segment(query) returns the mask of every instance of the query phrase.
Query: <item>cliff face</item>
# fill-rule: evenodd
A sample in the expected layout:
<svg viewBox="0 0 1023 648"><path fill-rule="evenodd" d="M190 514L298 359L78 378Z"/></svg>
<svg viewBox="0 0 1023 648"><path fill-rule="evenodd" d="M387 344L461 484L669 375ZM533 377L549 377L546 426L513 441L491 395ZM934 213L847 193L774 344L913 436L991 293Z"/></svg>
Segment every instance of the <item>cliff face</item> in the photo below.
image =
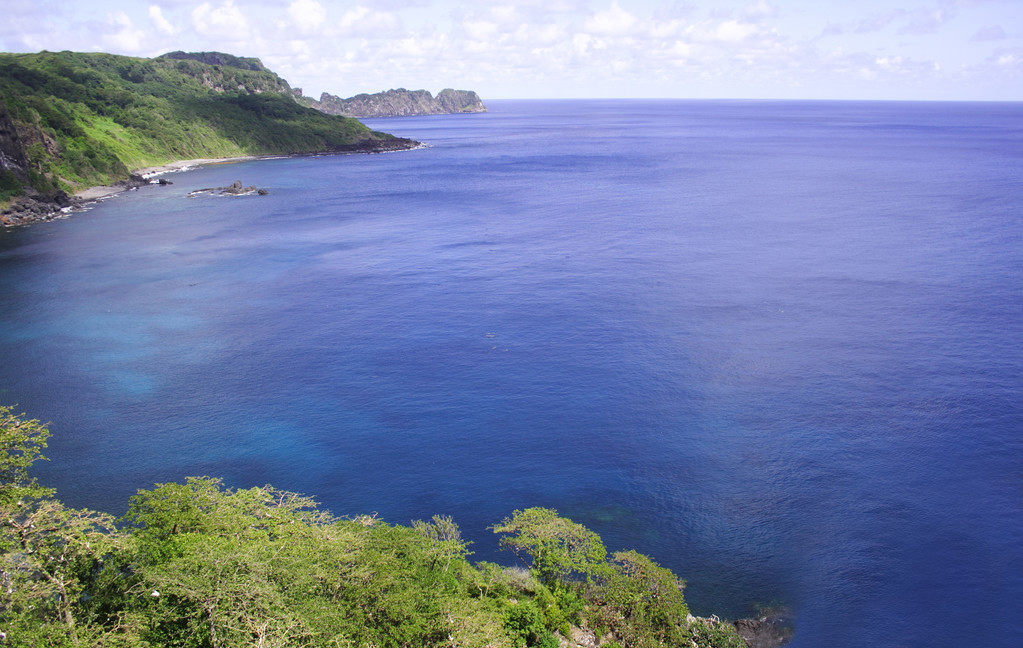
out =
<svg viewBox="0 0 1023 648"><path fill-rule="evenodd" d="M239 57L219 52L206 52L190 53L175 51L153 59L170 65L179 73L199 81L204 87L217 93L234 92L249 94L276 93L290 95L294 92L287 81L266 68L258 58ZM129 79L137 83L137 79Z"/></svg>
<svg viewBox="0 0 1023 648"><path fill-rule="evenodd" d="M24 149L20 141L17 130L3 101L0 101L0 172L10 172L20 180L25 180L27 176L27 170L28 164Z"/></svg>
<svg viewBox="0 0 1023 648"><path fill-rule="evenodd" d="M223 66L253 71L263 71L267 69L258 58L240 57L220 52L191 52L175 51L163 55L159 58L182 60L194 60L208 65Z"/></svg>
<svg viewBox="0 0 1023 648"><path fill-rule="evenodd" d="M446 113L473 113L486 112L487 110L480 98L475 92L471 91L448 89L444 89L437 96L436 101Z"/></svg>
<svg viewBox="0 0 1023 648"><path fill-rule="evenodd" d="M322 94L319 101L309 99L305 100L310 106L328 114L362 118L486 112L486 107L475 92L449 89L442 90L435 98L429 91L423 90L410 91L403 88L372 94L361 94L345 99L326 93Z"/></svg>

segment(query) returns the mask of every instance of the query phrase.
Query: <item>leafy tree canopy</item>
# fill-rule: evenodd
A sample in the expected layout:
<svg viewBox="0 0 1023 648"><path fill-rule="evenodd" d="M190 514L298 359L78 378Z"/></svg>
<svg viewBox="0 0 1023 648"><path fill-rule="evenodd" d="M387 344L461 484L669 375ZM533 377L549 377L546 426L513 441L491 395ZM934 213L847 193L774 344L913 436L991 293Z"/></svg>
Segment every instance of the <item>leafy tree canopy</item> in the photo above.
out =
<svg viewBox="0 0 1023 648"><path fill-rule="evenodd" d="M525 564L538 573L543 581L549 583L562 579L580 576L589 579L605 570L606 548L598 535L585 527L570 520L559 516L555 510L544 508L531 508L524 510L516 510L513 515L492 528L495 533L504 534L500 541L501 546L514 552ZM530 562L525 561L524 556L529 556Z"/></svg>
<svg viewBox="0 0 1023 648"><path fill-rule="evenodd" d="M618 552L609 560L599 535L547 508L519 510L493 528L530 569L527 573L488 563L471 564L459 528L450 517L438 516L406 526L388 524L374 515L340 518L320 509L313 499L271 487L231 489L219 479L199 476L137 492L119 524L107 514L65 507L27 474L32 462L41 459L48 432L43 425L0 406L0 437L6 451L0 458L0 643L13 646L222 648L316 646L555 648L574 624L586 623L611 636L601 645L629 647L741 648L744 644L730 624L690 617L679 578L637 552Z"/></svg>
<svg viewBox="0 0 1023 648"><path fill-rule="evenodd" d="M23 414L19 416L9 407L0 406L0 486L0 507L6 508L25 498L34 498L53 494L53 490L39 486L35 478L29 476L28 470L35 461L46 458L41 452L46 446L50 433L45 425L34 419L25 419Z"/></svg>

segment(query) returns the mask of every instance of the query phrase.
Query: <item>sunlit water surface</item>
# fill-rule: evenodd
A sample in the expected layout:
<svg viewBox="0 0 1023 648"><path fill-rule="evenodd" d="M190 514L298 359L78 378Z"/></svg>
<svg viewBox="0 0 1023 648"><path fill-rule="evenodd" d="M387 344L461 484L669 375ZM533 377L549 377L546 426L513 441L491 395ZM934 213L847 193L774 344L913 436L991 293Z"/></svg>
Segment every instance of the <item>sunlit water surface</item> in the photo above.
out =
<svg viewBox="0 0 1023 648"><path fill-rule="evenodd" d="M398 154L281 159L212 167L170 177L174 186L130 192L70 219L0 232L0 401L52 423L51 461L37 472L67 503L120 513L135 490L193 475L215 475L238 487L268 484L313 495L336 514L376 513L393 524L448 513L460 524L479 558L511 563L487 528L519 507L549 506L599 532L611 549L636 548L683 575L694 612L739 617L761 604L789 606L797 619L796 648L1023 646L1023 109L1021 105L741 102L500 102L483 115L377 120L373 127L428 142L431 148ZM187 199L188 190L237 181L269 189L266 197Z"/></svg>

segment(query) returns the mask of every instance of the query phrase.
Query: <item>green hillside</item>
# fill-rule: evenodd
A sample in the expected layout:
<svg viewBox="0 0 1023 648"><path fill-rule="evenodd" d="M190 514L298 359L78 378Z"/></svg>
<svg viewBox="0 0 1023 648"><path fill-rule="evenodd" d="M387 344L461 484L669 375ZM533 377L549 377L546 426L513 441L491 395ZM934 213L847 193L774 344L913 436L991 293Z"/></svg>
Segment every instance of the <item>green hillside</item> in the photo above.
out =
<svg viewBox="0 0 1023 648"><path fill-rule="evenodd" d="M0 202L25 192L49 195L125 179L131 170L182 159L301 153L386 150L414 146L414 142L375 132L355 120L326 114L298 104L288 83L264 67L259 60L218 53L188 54L177 52L152 59L88 53L46 52L34 54L0 54Z"/></svg>

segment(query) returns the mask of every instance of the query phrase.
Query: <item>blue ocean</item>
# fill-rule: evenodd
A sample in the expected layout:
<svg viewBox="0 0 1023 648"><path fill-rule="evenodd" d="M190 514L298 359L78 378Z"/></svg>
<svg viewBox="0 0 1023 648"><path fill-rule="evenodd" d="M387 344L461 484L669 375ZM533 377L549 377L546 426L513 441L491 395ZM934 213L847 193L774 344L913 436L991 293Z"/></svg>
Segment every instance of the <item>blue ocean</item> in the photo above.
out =
<svg viewBox="0 0 1023 648"><path fill-rule="evenodd" d="M268 484L311 495L337 515L375 513L392 524L451 514L480 559L512 564L487 528L521 507L548 506L598 532L611 550L637 549L683 576L693 613L738 618L770 605L790 609L796 628L792 648L1023 647L1023 108L1022 104L690 101L490 101L487 114L374 120L371 127L430 144L426 148L394 154L286 158L211 166L166 177L175 184L129 192L63 220L0 231L0 402L51 423L50 460L36 472L67 504L121 513L136 490L194 475L217 475L236 488ZM185 197L192 190L236 181L269 189L268 197Z"/></svg>

